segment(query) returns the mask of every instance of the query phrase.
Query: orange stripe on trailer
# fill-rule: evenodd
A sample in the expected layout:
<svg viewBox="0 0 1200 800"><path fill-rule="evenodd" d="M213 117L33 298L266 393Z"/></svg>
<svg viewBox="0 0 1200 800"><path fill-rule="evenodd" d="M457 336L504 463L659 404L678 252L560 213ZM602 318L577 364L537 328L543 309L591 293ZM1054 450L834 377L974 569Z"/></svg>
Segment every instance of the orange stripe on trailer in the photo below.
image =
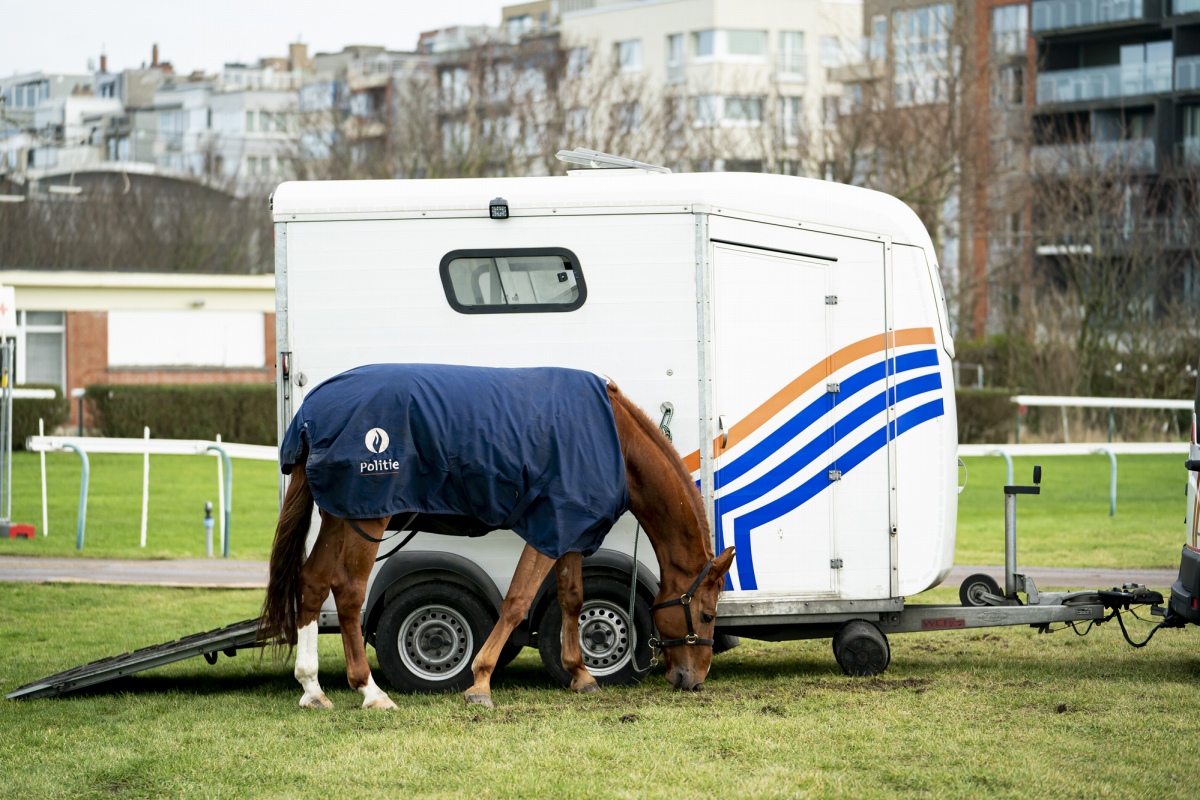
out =
<svg viewBox="0 0 1200 800"><path fill-rule="evenodd" d="M835 352L806 371L729 429L727 445L721 447L721 436L713 439L713 456L718 456L750 436L794 401L830 375L845 366L875 353L885 351L887 334L878 334L853 343ZM931 327L901 329L891 334L893 348L913 345L936 344L935 332ZM683 458L685 466L692 474L700 469L700 453L698 449Z"/></svg>

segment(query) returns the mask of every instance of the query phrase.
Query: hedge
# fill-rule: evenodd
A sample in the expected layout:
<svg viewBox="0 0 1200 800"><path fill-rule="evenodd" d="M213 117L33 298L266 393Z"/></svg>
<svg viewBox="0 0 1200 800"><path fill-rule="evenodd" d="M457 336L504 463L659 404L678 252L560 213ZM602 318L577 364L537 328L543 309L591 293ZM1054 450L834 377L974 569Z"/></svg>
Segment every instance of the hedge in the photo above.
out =
<svg viewBox="0 0 1200 800"><path fill-rule="evenodd" d="M212 439L219 433L224 441L254 444L276 445L276 388L273 384L169 385L165 384L135 385L95 385L87 387L86 396L92 415L93 424L102 436L142 438L144 426L149 426L152 437L166 439Z"/></svg>
<svg viewBox="0 0 1200 800"><path fill-rule="evenodd" d="M13 425L13 449L24 449L27 438L38 434L38 419L44 419L44 430L47 435L52 435L58 427L66 423L69 416L69 404L60 387L50 384L27 384L19 387L33 389L52 389L55 393L55 399L13 399L12 421Z"/></svg>
<svg viewBox="0 0 1200 800"><path fill-rule="evenodd" d="M1016 393L1009 389L976 389L960 388L956 390L959 443L1003 443L1008 441L1010 433L1013 429L1016 407L1009 399Z"/></svg>

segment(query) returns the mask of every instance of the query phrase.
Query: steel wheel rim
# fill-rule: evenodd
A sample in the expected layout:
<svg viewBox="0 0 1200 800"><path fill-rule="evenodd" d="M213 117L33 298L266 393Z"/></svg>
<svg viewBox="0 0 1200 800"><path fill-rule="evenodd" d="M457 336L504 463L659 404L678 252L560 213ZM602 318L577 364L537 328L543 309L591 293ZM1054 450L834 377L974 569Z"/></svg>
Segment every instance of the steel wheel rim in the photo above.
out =
<svg viewBox="0 0 1200 800"><path fill-rule="evenodd" d="M397 648L404 666L415 675L428 681L444 681L457 675L469 666L473 645L473 635L469 624L459 610L443 605L427 605L414 610L403 621L397 637Z"/></svg>
<svg viewBox="0 0 1200 800"><path fill-rule="evenodd" d="M613 603L602 600L591 600L584 603L579 616L579 638L584 665L594 677L606 676L618 672L630 662L632 653L632 644L636 639L636 628L629 624L626 610Z"/></svg>
<svg viewBox="0 0 1200 800"><path fill-rule="evenodd" d="M967 590L967 595L972 605L978 606L982 606L986 605L982 597L983 593L990 593L990 586L982 582L978 582L970 585Z"/></svg>

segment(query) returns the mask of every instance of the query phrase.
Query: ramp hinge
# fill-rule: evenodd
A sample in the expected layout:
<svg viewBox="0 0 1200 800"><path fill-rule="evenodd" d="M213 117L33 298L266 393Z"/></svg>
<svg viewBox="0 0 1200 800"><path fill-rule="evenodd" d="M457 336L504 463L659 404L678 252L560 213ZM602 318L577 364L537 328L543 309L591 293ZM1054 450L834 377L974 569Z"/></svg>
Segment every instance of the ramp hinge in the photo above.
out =
<svg viewBox="0 0 1200 800"><path fill-rule="evenodd" d="M825 300L826 305L836 305L838 302L838 297L835 295L826 295Z"/></svg>
<svg viewBox="0 0 1200 800"><path fill-rule="evenodd" d="M841 470L834 469L828 471L828 477L830 481L837 481L841 480L842 474Z"/></svg>
<svg viewBox="0 0 1200 800"><path fill-rule="evenodd" d="M843 560L839 558L829 560L831 569L839 569L843 568Z"/></svg>
<svg viewBox="0 0 1200 800"><path fill-rule="evenodd" d="M840 393L840 383L833 382L831 383L827 383L827 393Z"/></svg>

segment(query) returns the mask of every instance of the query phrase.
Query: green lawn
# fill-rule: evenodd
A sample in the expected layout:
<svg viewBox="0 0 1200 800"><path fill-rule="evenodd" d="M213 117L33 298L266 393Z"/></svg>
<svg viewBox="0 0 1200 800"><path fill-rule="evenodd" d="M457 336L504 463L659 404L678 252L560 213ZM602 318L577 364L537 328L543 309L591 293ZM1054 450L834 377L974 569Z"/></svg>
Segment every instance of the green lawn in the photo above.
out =
<svg viewBox="0 0 1200 800"><path fill-rule="evenodd" d="M1020 498L1019 555L1023 566L1176 567L1183 538L1183 490L1185 474L1180 456L1125 456L1120 458L1117 517L1108 516L1109 461L1105 456L1036 459L1044 466L1043 495ZM152 456L148 544L144 551L139 545L142 461L140 456L93 455L84 555L95 557L197 558L204 555L203 503L217 500L216 464L212 457ZM37 541L0 539L0 554L74 555L80 460L73 454L47 454L50 537L41 537L40 488L37 455L16 452L14 471L14 519L39 526ZM970 475L967 489L960 495L956 563L985 565L1003 563L1003 459L993 457L966 459ZM272 462L235 460L231 557L264 560L268 554L277 512L277 471ZM1016 459L1016 481L1028 483L1034 459Z"/></svg>
<svg viewBox="0 0 1200 800"><path fill-rule="evenodd" d="M139 546L142 495L143 463L142 456L99 454L90 456L90 480L84 557L147 558L192 558L205 556L204 502L211 501L216 515L219 494L215 456L151 456L147 544L144 549ZM0 554L76 555L76 533L80 480L80 459L73 453L46 454L49 536L42 537L40 478L38 454L14 452L13 487L13 520L37 526L37 541L0 539ZM277 466L272 462L235 459L233 463L233 494L230 557L244 559L267 559L278 511Z"/></svg>
<svg viewBox="0 0 1200 800"><path fill-rule="evenodd" d="M1109 517L1110 461L1106 455L1078 457L1014 458L1014 482L1029 485L1034 463L1043 465L1042 495L1018 497L1018 557L1021 566L1137 568L1159 567L1177 569L1184 537L1185 483L1184 456L1118 456L1118 485L1116 517ZM959 495L956 564L1002 564L1004 559L1004 500L1002 489L1006 479L1004 459L997 457L964 459L970 472L967 488Z"/></svg>
<svg viewBox="0 0 1200 800"><path fill-rule="evenodd" d="M997 798L1194 797L1200 723L1200 629L1163 631L1142 651L1126 646L1113 623L1079 639L1068 631L1045 637L1025 628L893 636L893 664L878 680L848 679L836 668L827 642L749 643L718 658L701 694L673 693L658 672L637 688L610 688L597 696L575 696L551 685L532 650L495 678L495 711L467 707L457 695L400 696L395 712L363 712L345 682L340 640L322 636L322 682L336 707L332 712L301 711L290 666L261 661L248 651L210 667L199 658L123 680L102 691L57 700L0 701L0 795L7 797L358 797L451 796L498 797L981 797ZM65 585L0 585L0 684L6 689L83 662L254 615L260 592ZM929 599L953 603L956 593L942 588Z"/></svg>

